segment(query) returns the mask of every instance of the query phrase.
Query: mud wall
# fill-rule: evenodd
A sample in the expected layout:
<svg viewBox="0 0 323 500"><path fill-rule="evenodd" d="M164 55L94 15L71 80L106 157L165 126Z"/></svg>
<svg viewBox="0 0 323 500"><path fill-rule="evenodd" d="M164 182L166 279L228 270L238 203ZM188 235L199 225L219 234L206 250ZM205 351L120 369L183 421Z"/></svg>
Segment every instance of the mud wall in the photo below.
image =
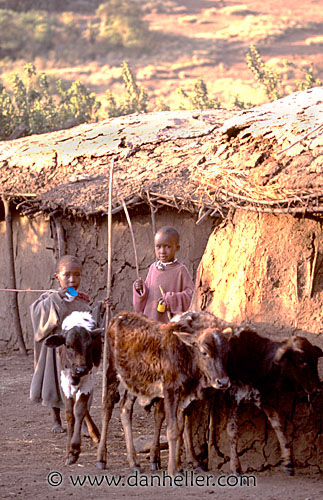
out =
<svg viewBox="0 0 323 500"><path fill-rule="evenodd" d="M15 263L17 287L23 289L49 289L57 286L54 276L58 250L56 232L53 223L42 216L31 219L14 214L13 221ZM63 219L62 223L64 231L66 252L77 255L83 263L83 271L81 289L90 295L93 304L105 296L107 275L107 217L102 218L76 219ZM136 277L136 269L131 236L125 217L119 215L113 217L112 288L114 303L114 313L123 309L132 310L132 284ZM194 278L215 220L208 219L198 226L195 224L197 216L167 208L158 210L155 216L157 228L166 225L172 225L177 228L181 236L181 248L176 257L186 264ZM152 222L149 210L144 208L140 211L130 212L136 241L140 272L144 279L154 258ZM9 349L15 346L15 335L12 329L12 318L7 293L1 292L0 311L0 348ZM24 338L28 348L32 348L33 336L29 313L29 305L40 295L36 293L18 293L18 300ZM0 288L7 288L8 272L5 230L5 222L0 221Z"/></svg>
<svg viewBox="0 0 323 500"><path fill-rule="evenodd" d="M192 302L193 309L210 311L221 318L236 322L247 321L253 324L262 335L277 338L298 334L305 336L313 343L323 348L323 283L323 240L322 221L281 215L248 213L241 211L236 212L232 220L216 228L211 235L197 272L195 292ZM323 394L318 394L309 402L304 395L284 394L278 395L283 425L293 450L296 467L305 467L309 470L323 472L323 439L322 428ZM251 405L241 406L240 416L239 451L243 472L257 471L278 466L280 462L280 453L277 438L264 414ZM197 451L203 452L207 435L209 444L208 459L210 469L229 471L229 444L226 432L226 411L218 393L210 403L208 411L196 412L194 435ZM319 377L323 380L323 358L319 358Z"/></svg>
<svg viewBox="0 0 323 500"><path fill-rule="evenodd" d="M275 332L289 333L297 329L317 334L323 332L323 239L322 222L303 218L295 218L288 215L258 214L240 211L236 213L232 221L215 229L210 238L198 270L195 292L192 303L194 308L210 311L216 315L229 321L249 321Z"/></svg>

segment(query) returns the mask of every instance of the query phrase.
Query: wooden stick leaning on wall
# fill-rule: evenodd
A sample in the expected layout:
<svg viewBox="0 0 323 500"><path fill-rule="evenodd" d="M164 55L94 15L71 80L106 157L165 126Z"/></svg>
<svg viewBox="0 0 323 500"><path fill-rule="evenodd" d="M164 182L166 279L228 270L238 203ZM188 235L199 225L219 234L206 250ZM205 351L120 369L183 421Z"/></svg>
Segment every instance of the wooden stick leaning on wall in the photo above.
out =
<svg viewBox="0 0 323 500"><path fill-rule="evenodd" d="M133 230L131 221L127 207L123 198L120 194L119 197L122 203L123 207L127 220L131 235L133 245L135 260L136 269L137 279L141 278L140 277L139 272L139 268L137 254L135 241L134 232Z"/></svg>
<svg viewBox="0 0 323 500"><path fill-rule="evenodd" d="M112 275L111 271L112 249L112 199L113 177L114 160L112 158L110 168L109 188L108 203L108 259L107 266L108 264L107 273L107 297L111 297L111 289ZM103 361L102 390L102 407L107 397L107 379L106 375L107 371L108 353L108 326L110 321L111 309L110 305L108 302L106 305L106 310L105 333L104 338Z"/></svg>
<svg viewBox="0 0 323 500"><path fill-rule="evenodd" d="M10 202L4 196L2 199L4 206L5 215L6 235L8 256L9 276L9 286L12 290L16 290L16 281L15 268L14 255L13 242L12 219L10 208ZM23 336L21 325L18 300L17 293L13 293L10 298L11 302L11 308L13 315L14 325L17 343L20 351L23 355L27 356L27 352Z"/></svg>

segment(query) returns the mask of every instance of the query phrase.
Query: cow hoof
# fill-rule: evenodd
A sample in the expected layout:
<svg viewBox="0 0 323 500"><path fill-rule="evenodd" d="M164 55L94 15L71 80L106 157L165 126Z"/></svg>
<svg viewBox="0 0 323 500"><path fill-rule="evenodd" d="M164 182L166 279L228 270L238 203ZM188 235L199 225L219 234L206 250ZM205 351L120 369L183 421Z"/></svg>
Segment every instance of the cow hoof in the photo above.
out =
<svg viewBox="0 0 323 500"><path fill-rule="evenodd" d="M197 473L205 473L206 471L206 469L199 465L200 466L195 467L194 470Z"/></svg>
<svg viewBox="0 0 323 500"><path fill-rule="evenodd" d="M150 465L150 470L152 471L156 471L161 469L161 466L160 462L151 462Z"/></svg>
<svg viewBox="0 0 323 500"><path fill-rule="evenodd" d="M51 432L55 434L57 434L64 433L65 431L65 430L62 426L62 425L58 423L54 423L54 424L51 429Z"/></svg>
<svg viewBox="0 0 323 500"><path fill-rule="evenodd" d="M97 468L101 470L105 470L106 468L106 462L102 461L97 461L96 464Z"/></svg>
<svg viewBox="0 0 323 500"><path fill-rule="evenodd" d="M70 456L66 459L66 460L65 464L67 465L71 465L75 463L76 463L77 459L78 459L78 455L72 455Z"/></svg>
<svg viewBox="0 0 323 500"><path fill-rule="evenodd" d="M295 473L294 468L292 465L285 465L284 467L283 465L283 469L285 473L289 476L294 476Z"/></svg>

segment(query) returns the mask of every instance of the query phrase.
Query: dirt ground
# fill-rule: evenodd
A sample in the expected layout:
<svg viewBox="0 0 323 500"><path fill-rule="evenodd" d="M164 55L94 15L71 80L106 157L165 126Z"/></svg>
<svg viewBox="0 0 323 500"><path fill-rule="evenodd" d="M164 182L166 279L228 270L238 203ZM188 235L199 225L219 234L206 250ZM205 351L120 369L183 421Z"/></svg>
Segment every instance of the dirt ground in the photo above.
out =
<svg viewBox="0 0 323 500"><path fill-rule="evenodd" d="M203 475L195 473L184 465L186 471L184 477L186 485L170 486L170 481L166 474L167 458L167 450L162 451L162 470L159 475L160 479L151 476L147 452L139 455L142 468L141 476L134 475L127 466L123 433L118 413L118 407L114 410L109 431L108 444L108 467L106 471L96 469L96 447L87 438L83 438L81 455L77 463L72 466L64 466L64 459L66 438L65 434L55 435L50 433L50 421L48 408L32 405L27 401L33 365L31 352L27 358L15 353L9 354L2 353L0 357L1 426L0 469L0 498L23 498L37 500L62 498L95 499L110 498L120 500L126 498L165 498L179 500L183 498L217 498L223 500L315 500L323 497L323 482L321 476L298 469L294 477L288 477L278 470L248 476L244 484L237 484L237 479L232 476L225 476L215 471L209 471ZM134 423L137 438L146 437L152 427L152 416L148 415L139 407L135 405ZM96 390L92 412L96 422L100 424L100 390L102 371L97 373ZM121 484L112 486L107 485L113 478ZM166 486L162 486L163 480Z"/></svg>

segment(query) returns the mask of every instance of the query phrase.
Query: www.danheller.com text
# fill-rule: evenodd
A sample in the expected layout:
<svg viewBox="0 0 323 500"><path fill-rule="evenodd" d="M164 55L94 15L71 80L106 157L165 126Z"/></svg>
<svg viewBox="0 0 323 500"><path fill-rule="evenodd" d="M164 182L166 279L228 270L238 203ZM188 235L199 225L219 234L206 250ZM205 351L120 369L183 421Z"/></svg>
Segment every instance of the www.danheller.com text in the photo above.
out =
<svg viewBox="0 0 323 500"><path fill-rule="evenodd" d="M228 475L222 474L218 475L197 473L193 471L188 471L172 476L163 471L158 474L142 474L136 471L127 476L115 475L73 475L69 474L65 476L60 472L56 471L51 471L47 477L47 482L49 486L56 488L68 484L74 487L82 487L86 486L97 487L169 487L177 486L196 487L225 487L229 488L236 487L257 487L256 475Z"/></svg>

